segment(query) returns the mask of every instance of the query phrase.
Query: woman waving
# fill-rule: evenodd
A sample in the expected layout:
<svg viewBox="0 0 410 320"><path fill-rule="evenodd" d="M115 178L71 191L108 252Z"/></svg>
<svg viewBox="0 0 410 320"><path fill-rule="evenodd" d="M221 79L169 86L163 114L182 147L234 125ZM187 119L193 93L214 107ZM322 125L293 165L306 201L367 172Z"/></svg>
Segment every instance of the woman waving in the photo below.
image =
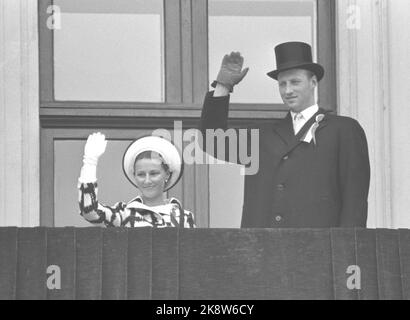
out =
<svg viewBox="0 0 410 320"><path fill-rule="evenodd" d="M129 181L140 191L140 195L128 202L119 202L111 207L98 202L97 173L98 160L105 151L107 144L104 134L94 133L88 137L84 151L83 164L78 183L80 213L86 220L93 224L109 227L180 227L191 228L195 227L194 218L192 212L183 209L181 202L175 198L166 199L165 192L177 184L183 173L183 163L181 155L173 144L164 138L153 136L142 137L131 143L124 154L122 163L124 173Z"/></svg>

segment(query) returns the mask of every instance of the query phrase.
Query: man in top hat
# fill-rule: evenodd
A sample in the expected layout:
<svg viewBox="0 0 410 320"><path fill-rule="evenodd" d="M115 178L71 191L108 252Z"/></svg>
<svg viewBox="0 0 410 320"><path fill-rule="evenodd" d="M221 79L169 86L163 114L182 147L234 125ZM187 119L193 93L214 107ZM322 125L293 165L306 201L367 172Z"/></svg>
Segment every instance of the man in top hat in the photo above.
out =
<svg viewBox="0 0 410 320"><path fill-rule="evenodd" d="M333 115L318 106L315 100L315 90L325 71L322 66L312 61L311 47L307 43L289 42L278 45L275 49L277 69L267 75L278 81L280 94L289 111L284 119L258 126L259 132L259 171L254 175L246 175L243 210L241 226L245 228L320 228L343 227L366 227L367 215L367 203L370 175L370 170L366 137L359 123L351 118ZM216 90L206 93L201 119L201 130L204 134L206 129L226 129L229 103L229 95L233 89L246 75L248 68L243 69L243 58L238 51L224 57L217 79L213 84Z"/></svg>

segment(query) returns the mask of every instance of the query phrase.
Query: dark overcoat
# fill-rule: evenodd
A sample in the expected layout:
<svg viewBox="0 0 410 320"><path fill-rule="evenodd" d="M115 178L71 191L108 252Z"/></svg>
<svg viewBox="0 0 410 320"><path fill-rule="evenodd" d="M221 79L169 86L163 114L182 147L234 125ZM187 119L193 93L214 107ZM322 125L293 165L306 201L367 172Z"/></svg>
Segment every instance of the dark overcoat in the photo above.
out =
<svg viewBox="0 0 410 320"><path fill-rule="evenodd" d="M316 131L316 143L301 141L302 136L295 136L291 117L289 112L284 119L258 126L259 132L259 171L254 175L245 175L244 200L241 227L246 228L319 228L342 227L366 227L367 215L367 203L370 175L370 169L366 136L360 124L352 118L326 114ZM206 129L227 129L229 97L213 97L211 92L206 95L202 113L200 126L202 133ZM302 130L306 131L314 121L315 116ZM318 113L326 113L321 108Z"/></svg>

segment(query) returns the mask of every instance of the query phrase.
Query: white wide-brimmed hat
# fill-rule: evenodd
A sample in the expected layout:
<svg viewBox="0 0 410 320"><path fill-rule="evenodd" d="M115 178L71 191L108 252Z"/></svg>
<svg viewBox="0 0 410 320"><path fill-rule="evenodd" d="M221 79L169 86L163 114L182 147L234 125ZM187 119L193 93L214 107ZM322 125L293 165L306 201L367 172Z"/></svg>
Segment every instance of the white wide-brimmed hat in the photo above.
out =
<svg viewBox="0 0 410 320"><path fill-rule="evenodd" d="M164 138L157 136L146 136L138 139L131 143L126 150L123 157L123 169L126 177L133 185L137 187L134 175L134 169L135 161L138 155L146 151L153 151L160 154L166 164L168 165L171 175L165 186L164 191L168 190L174 186L178 182L182 175L183 171L183 163L181 154L177 149L174 144Z"/></svg>

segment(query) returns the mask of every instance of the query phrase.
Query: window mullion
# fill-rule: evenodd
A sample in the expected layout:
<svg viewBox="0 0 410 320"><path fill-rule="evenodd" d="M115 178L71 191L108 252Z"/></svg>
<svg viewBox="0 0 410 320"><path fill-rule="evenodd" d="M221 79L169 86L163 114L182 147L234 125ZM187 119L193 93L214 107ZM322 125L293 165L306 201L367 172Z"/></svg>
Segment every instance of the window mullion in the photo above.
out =
<svg viewBox="0 0 410 320"><path fill-rule="evenodd" d="M166 103L182 103L182 85L181 62L181 26L180 28L181 20L181 13L180 0L164 0L164 7L165 49L165 85Z"/></svg>
<svg viewBox="0 0 410 320"><path fill-rule="evenodd" d="M39 57L40 101L43 102L50 102L54 101L54 85L53 42L53 30L48 27L48 23L52 22L53 17L51 13L47 13L48 8L52 9L53 0L38 0L38 15L39 19L38 23L39 33Z"/></svg>
<svg viewBox="0 0 410 320"><path fill-rule="evenodd" d="M193 104L193 54L192 29L192 2L189 0L181 0L181 41L182 63L182 95L183 103L188 104Z"/></svg>
<svg viewBox="0 0 410 320"><path fill-rule="evenodd" d="M201 104L203 101L206 90L207 91L209 82L208 77L208 0L196 0L192 2L192 21L195 21L192 25L192 32L193 70L193 100L195 104Z"/></svg>

